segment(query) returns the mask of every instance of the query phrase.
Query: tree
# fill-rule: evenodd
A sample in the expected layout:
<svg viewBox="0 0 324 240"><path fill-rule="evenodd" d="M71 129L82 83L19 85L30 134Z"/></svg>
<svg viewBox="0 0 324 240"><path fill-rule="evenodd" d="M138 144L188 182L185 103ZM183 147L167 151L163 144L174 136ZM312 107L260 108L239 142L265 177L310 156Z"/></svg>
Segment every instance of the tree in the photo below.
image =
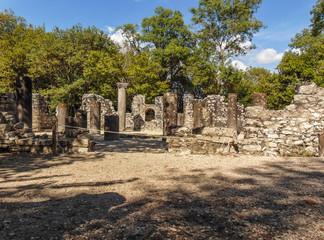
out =
<svg viewBox="0 0 324 240"><path fill-rule="evenodd" d="M324 23L323 25L324 17L323 11L324 7L324 0L319 0L311 12L312 15L310 28L303 29L301 33L297 33L295 37L290 41L292 41L290 45L291 50L286 52L277 68L287 84L287 87L293 86L297 83L302 81L315 82L318 86L324 87Z"/></svg>
<svg viewBox="0 0 324 240"><path fill-rule="evenodd" d="M14 91L14 85L15 81L18 76L28 74L29 68L29 54L32 50L38 40L45 32L44 28L40 27L35 27L27 24L24 18L15 15L12 10L6 10L0 13L0 88L6 92L10 92Z"/></svg>
<svg viewBox="0 0 324 240"><path fill-rule="evenodd" d="M157 7L155 10L155 15L149 18L144 18L142 22L142 40L150 45L152 54L152 60L160 64L162 68L160 72L159 77L161 82L168 80L170 88L182 95L186 85L189 80L186 67L187 68L188 60L192 52L192 48L194 44L191 32L188 27L184 22L182 13L179 11L173 11L169 9L165 9L162 7Z"/></svg>
<svg viewBox="0 0 324 240"><path fill-rule="evenodd" d="M196 36L198 40L199 50L194 58L192 72L195 84L199 84L205 89L206 93L221 93L222 88L226 87L224 84L225 80L220 73L225 71L232 57L243 55L255 47L251 42L253 35L263 27L263 23L255 18L254 16L262 0L200 0L198 8L192 8L191 11L193 15L192 21L196 29Z"/></svg>

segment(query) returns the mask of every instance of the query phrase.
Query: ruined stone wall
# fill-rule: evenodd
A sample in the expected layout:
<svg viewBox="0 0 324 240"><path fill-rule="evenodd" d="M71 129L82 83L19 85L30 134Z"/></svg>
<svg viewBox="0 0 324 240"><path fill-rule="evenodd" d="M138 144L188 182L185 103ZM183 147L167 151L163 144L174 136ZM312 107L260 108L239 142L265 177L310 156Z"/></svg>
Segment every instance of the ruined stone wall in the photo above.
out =
<svg viewBox="0 0 324 240"><path fill-rule="evenodd" d="M17 111L17 102L14 94L6 94L0 93L0 152L23 153L21 152L36 154L51 154L53 149L52 140L47 134L36 135L31 131L34 129L24 128L24 123L18 122ZM58 152L70 153L81 152L87 152L93 150L94 146L93 137L83 130L77 130L66 133L60 135L58 140ZM37 94L33 97L33 103L37 103L33 108L33 115L38 121L33 120L34 124L37 123L37 128L40 123L46 125L50 117L44 113L40 113L40 109L44 109L46 103L43 97ZM34 111L35 108L37 112Z"/></svg>
<svg viewBox="0 0 324 240"><path fill-rule="evenodd" d="M32 128L34 132L39 132L46 129L51 129L52 127L52 118L49 113L48 103L46 98L38 93L33 93L32 96Z"/></svg>
<svg viewBox="0 0 324 240"><path fill-rule="evenodd" d="M296 94L292 103L283 110L277 111L267 110L260 106L246 108L246 114L243 126L243 135L238 137L242 139L239 143L240 151L247 153L280 154L285 155L318 155L318 134L324 131L324 88L317 87L315 83L306 83L301 85L296 85Z"/></svg>
<svg viewBox="0 0 324 240"><path fill-rule="evenodd" d="M161 96L155 98L155 104L146 104L146 100L144 95L136 95L133 99L131 108L132 112L126 114L126 128L130 130L141 131L153 131L160 132L162 131L163 123L163 97ZM154 120L149 121L145 121L145 117L146 113L149 110L153 110L155 114L155 116Z"/></svg>
<svg viewBox="0 0 324 240"><path fill-rule="evenodd" d="M227 123L228 104L225 100L225 96L213 95L209 95L203 99L194 99L193 94L188 94L184 96L184 126L190 130L199 127L226 127ZM238 113L238 131L242 130L242 125L244 118L244 105L237 103Z"/></svg>
<svg viewBox="0 0 324 240"><path fill-rule="evenodd" d="M0 93L0 122L1 126L0 131L1 129L5 129L8 127L4 125L1 124L5 124L8 125L8 124L12 125L17 123L17 107L16 98L15 94L11 93L6 94L4 93Z"/></svg>
<svg viewBox="0 0 324 240"><path fill-rule="evenodd" d="M117 113L114 108L112 103L113 102L108 99L104 99L102 96L95 94L84 94L82 97L82 103L80 107L80 110L83 110L87 112L87 126L90 126L90 104L92 100L95 100L101 103L101 117L100 121L101 129L104 129L104 116L107 115L117 115Z"/></svg>

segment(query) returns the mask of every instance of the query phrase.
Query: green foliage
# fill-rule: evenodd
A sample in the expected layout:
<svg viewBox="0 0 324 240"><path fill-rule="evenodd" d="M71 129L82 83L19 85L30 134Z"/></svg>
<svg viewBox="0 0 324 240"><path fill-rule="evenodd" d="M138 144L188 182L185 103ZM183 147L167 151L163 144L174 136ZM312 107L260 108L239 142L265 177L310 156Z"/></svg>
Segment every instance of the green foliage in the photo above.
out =
<svg viewBox="0 0 324 240"><path fill-rule="evenodd" d="M228 67L228 62L233 57L246 54L247 52L255 47L253 44L246 44L247 41L251 41L254 33L258 32L263 26L262 22L256 19L254 15L262 1L263 0L200 0L198 8L192 8L191 11L193 14L193 24L197 27L196 37L198 41L199 49L195 57L193 67L193 82L198 83L204 88L206 93L221 93L224 83L227 79L223 77L227 75ZM225 70L225 74L220 72ZM205 88L210 85L209 89Z"/></svg>
<svg viewBox="0 0 324 240"><path fill-rule="evenodd" d="M16 79L19 75L23 75L28 74L29 54L38 40L38 36L44 33L44 28L37 28L30 25L28 26L23 18L14 15L14 12L11 10L8 11L6 10L0 13L0 88L4 90L5 92L14 91L14 84Z"/></svg>
<svg viewBox="0 0 324 240"><path fill-rule="evenodd" d="M311 12L312 16L312 22L310 29L306 28L301 33L297 33L291 44L290 43L291 50L285 53L282 60L277 68L279 72L282 85L281 87L283 92L292 100L294 93L294 87L296 83L303 82L315 82L319 87L324 87L324 27L323 22L324 18L323 9L323 0L319 0Z"/></svg>
<svg viewBox="0 0 324 240"><path fill-rule="evenodd" d="M183 88L189 80L186 67L187 67L189 58L192 52L191 48L192 48L194 44L191 32L186 24L184 24L183 17L180 11L173 11L169 9L165 9L161 7L157 7L155 10L155 15L149 18L144 18L142 22L142 40L151 45L152 60L160 65L162 68L159 74L160 82L166 81L167 79L171 88L181 94Z"/></svg>

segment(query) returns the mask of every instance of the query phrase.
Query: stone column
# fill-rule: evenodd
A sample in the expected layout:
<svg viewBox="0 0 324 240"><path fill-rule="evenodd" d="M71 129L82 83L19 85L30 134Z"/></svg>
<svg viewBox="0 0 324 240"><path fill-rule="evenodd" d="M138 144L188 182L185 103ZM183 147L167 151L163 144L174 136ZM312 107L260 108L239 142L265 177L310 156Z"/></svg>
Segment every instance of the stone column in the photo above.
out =
<svg viewBox="0 0 324 240"><path fill-rule="evenodd" d="M262 93L254 92L253 95L253 106L260 106L264 108L265 109L267 109L267 95L266 93Z"/></svg>
<svg viewBox="0 0 324 240"><path fill-rule="evenodd" d="M126 90L128 86L128 83L117 82L118 92L118 107L119 125L119 130L123 132L126 126Z"/></svg>
<svg viewBox="0 0 324 240"><path fill-rule="evenodd" d="M194 122L194 102L193 104L194 99L194 95L192 94L186 94L185 96L184 94L184 98L183 102L184 106L183 105L184 111L184 127L188 127L187 128L192 130L194 127L193 128Z"/></svg>
<svg viewBox="0 0 324 240"><path fill-rule="evenodd" d="M324 157L324 134L320 134L318 135L319 145L319 157Z"/></svg>
<svg viewBox="0 0 324 240"><path fill-rule="evenodd" d="M58 126L57 128L58 132L63 132L65 131L66 119L67 115L68 117L68 109L67 104L59 102L58 106L57 107L57 122Z"/></svg>
<svg viewBox="0 0 324 240"><path fill-rule="evenodd" d="M171 129L177 127L178 99L178 98L177 94L169 92L163 95L163 135L166 136L171 134Z"/></svg>
<svg viewBox="0 0 324 240"><path fill-rule="evenodd" d="M31 129L32 127L32 80L28 77L24 77L20 76L19 78L18 76L16 83L17 103L18 120L24 123L24 128L28 128Z"/></svg>
<svg viewBox="0 0 324 240"><path fill-rule="evenodd" d="M95 100L91 100L90 105L90 132L93 134L100 134L100 122L101 114L100 116L101 110L101 104L100 102Z"/></svg>
<svg viewBox="0 0 324 240"><path fill-rule="evenodd" d="M232 129L236 131L237 131L237 121L238 115L237 106L237 102L238 94L236 93L230 93L228 97L228 110L227 123L227 127Z"/></svg>
<svg viewBox="0 0 324 240"><path fill-rule="evenodd" d="M35 93L33 94L32 95L32 126L33 132L40 132L42 127L41 114L42 109L41 108L41 101L42 99L40 94L39 93Z"/></svg>

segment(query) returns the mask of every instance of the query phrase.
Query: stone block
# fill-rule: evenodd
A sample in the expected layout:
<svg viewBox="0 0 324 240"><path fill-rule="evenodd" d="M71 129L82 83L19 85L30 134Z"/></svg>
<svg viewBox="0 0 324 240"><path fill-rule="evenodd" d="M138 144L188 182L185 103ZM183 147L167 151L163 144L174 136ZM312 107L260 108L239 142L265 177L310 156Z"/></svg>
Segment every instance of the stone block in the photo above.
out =
<svg viewBox="0 0 324 240"><path fill-rule="evenodd" d="M318 86L313 82L303 82L305 83L297 84L296 83L296 87L295 91L298 96L298 94L307 95L314 95L316 94L318 90Z"/></svg>
<svg viewBox="0 0 324 240"><path fill-rule="evenodd" d="M120 137L119 132L119 126L120 128L119 120L119 116L116 116L113 115L109 116L105 116L104 135L104 140L109 141L115 140L119 140Z"/></svg>
<svg viewBox="0 0 324 240"><path fill-rule="evenodd" d="M0 132L4 132L3 133L10 131L10 129L11 129L9 124L0 124Z"/></svg>
<svg viewBox="0 0 324 240"><path fill-rule="evenodd" d="M203 129L202 127L201 133L202 135L213 136L233 137L237 137L237 131L234 131L236 130L230 128L212 127L204 127Z"/></svg>
<svg viewBox="0 0 324 240"><path fill-rule="evenodd" d="M262 152L262 147L259 145L244 145L243 147L243 151L245 152L252 153Z"/></svg>
<svg viewBox="0 0 324 240"><path fill-rule="evenodd" d="M76 139L72 141L71 142L71 146L74 147L82 147L86 148L90 146L89 145L90 140L88 139Z"/></svg>
<svg viewBox="0 0 324 240"><path fill-rule="evenodd" d="M52 144L52 139L39 139L35 144L42 146L51 146Z"/></svg>

